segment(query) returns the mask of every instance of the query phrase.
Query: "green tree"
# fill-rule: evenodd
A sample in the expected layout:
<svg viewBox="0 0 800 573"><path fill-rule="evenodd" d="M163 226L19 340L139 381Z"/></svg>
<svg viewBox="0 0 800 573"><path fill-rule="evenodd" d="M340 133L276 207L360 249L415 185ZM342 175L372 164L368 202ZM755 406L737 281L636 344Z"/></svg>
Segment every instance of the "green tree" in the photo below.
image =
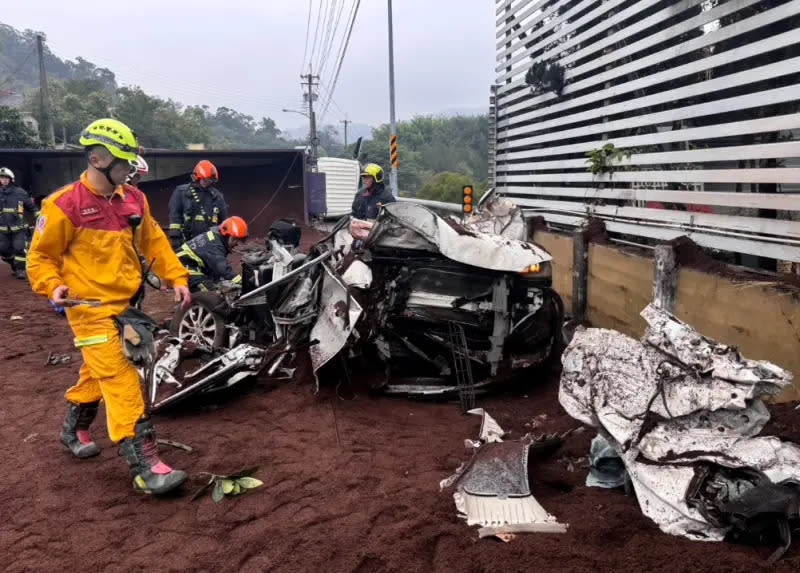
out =
<svg viewBox="0 0 800 573"><path fill-rule="evenodd" d="M118 101L113 111L115 117L135 130L141 146L155 148L184 149L188 143L208 143L211 138L211 130L196 108L184 108L176 102L148 95L138 87L118 89Z"/></svg>
<svg viewBox="0 0 800 573"><path fill-rule="evenodd" d="M462 191L464 186L472 185L474 190L474 200L478 200L486 191L486 181L476 183L471 177L460 173L448 172L443 172L435 175L428 179L416 196L421 199L455 203L460 203L462 199Z"/></svg>
<svg viewBox="0 0 800 573"><path fill-rule="evenodd" d="M41 146L34 133L25 125L18 111L18 110L4 106L0 106L0 148L39 148Z"/></svg>
<svg viewBox="0 0 800 573"><path fill-rule="evenodd" d="M397 124L399 165L398 178L399 193L411 196L417 195L430 178L438 173L449 172L462 174L474 182L486 180L488 173L488 116L468 117L460 116L449 118L426 116L418 116L409 121L402 121ZM372 139L362 145L360 161L380 164L387 172L390 164L389 150L390 128L387 123L374 129ZM352 151L348 150L347 156L351 156Z"/></svg>
<svg viewBox="0 0 800 573"><path fill-rule="evenodd" d="M319 140L320 155L333 157L341 155L344 149L343 143L339 139L339 133L337 129L331 125L326 125L317 131L317 136Z"/></svg>

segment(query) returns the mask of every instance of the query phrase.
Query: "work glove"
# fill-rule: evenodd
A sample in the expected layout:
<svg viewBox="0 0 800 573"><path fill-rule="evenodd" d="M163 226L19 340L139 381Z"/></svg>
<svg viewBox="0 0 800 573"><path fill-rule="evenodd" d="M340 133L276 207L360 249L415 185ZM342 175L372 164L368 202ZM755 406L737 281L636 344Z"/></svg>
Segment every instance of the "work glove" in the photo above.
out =
<svg viewBox="0 0 800 573"><path fill-rule="evenodd" d="M156 321L141 311L129 306L122 314L112 317L119 330L123 354L135 364L140 364L146 361L154 351L154 335L158 329Z"/></svg>

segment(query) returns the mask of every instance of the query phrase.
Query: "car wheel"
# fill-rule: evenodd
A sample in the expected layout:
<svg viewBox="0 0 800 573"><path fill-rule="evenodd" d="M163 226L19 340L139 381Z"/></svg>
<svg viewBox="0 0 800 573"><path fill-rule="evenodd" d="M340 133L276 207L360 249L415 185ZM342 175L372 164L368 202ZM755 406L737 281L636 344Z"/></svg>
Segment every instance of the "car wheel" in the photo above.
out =
<svg viewBox="0 0 800 573"><path fill-rule="evenodd" d="M227 329L225 323L225 316L219 311L224 304L221 298L216 295L202 293L193 295L191 304L185 309L179 306L174 313L170 327L171 334L183 340L188 340L200 345L217 348L225 346L227 339Z"/></svg>

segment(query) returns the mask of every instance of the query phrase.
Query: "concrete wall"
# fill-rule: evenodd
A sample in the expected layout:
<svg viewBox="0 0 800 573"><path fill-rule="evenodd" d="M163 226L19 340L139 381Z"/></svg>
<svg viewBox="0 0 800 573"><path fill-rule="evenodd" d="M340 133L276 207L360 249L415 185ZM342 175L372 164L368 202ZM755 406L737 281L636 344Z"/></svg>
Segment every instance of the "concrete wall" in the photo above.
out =
<svg viewBox="0 0 800 573"><path fill-rule="evenodd" d="M722 343L738 347L744 356L751 359L769 361L791 371L795 377L795 386L778 397L778 401L800 400L800 294L781 291L772 283L736 282L726 278L689 269L679 269L675 315L702 333ZM588 317L593 326L614 329L638 339L642 335L646 324L638 314L651 301L654 266L652 258L627 252L614 246L591 244L589 248ZM564 300L567 312L571 311L572 289L572 240L569 236L537 231L533 239L554 255L554 286Z"/></svg>

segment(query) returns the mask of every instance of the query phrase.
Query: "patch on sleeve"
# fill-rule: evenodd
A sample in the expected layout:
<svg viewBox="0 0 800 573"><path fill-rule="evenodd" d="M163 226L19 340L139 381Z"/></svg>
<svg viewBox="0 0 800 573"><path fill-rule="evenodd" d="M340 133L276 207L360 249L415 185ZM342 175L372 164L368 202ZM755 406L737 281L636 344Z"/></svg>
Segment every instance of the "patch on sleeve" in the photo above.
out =
<svg viewBox="0 0 800 573"><path fill-rule="evenodd" d="M37 217L36 227L36 231L40 233L44 230L46 223L46 216L40 214L38 218Z"/></svg>

